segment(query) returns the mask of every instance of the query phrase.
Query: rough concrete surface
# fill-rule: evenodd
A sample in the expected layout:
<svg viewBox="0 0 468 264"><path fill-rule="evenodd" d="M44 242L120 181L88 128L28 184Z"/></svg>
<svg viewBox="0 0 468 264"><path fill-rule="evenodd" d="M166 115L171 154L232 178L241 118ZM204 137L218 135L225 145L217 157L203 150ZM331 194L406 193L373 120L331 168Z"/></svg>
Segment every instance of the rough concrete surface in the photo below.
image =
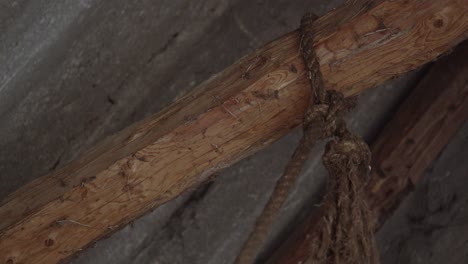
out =
<svg viewBox="0 0 468 264"><path fill-rule="evenodd" d="M0 0L0 200L30 180L48 173L77 157L107 136L146 116L157 112L213 74L218 72L255 48L297 27L302 14L309 10L321 14L345 1L302 0L298 1L276 0L211 0L199 1L169 0L109 1L87 0L16 0ZM297 130L264 150L223 171L214 181L159 208L81 253L72 263L232 263L290 156L300 135ZM424 181L383 228L378 236L383 263L468 263L466 247L468 242L467 211L465 207L468 197L466 192L468 167L464 161L468 155L468 126L465 126L442 154ZM421 74L417 71L365 93L359 100L359 106L348 118L352 129L371 141L388 119L401 100L417 82ZM266 256L310 207L319 199L324 177L319 156L321 149L317 149L313 158L309 160L295 189L282 211L262 255Z"/></svg>

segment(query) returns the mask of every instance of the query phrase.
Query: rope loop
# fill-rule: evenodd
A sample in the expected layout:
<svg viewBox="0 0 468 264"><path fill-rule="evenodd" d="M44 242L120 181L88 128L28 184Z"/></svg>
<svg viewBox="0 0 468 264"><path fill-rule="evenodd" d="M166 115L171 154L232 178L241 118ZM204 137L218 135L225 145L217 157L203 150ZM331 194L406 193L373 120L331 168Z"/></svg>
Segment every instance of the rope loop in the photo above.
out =
<svg viewBox="0 0 468 264"><path fill-rule="evenodd" d="M355 100L346 98L339 92L326 89L324 83L319 64L313 45L314 41L313 23L318 17L309 12L301 20L301 50L307 70L307 75L312 91L310 102L304 114L303 121L303 135L283 174L278 181L263 211L256 221L254 229L247 240L236 260L237 264L250 264L254 263L256 255L267 237L268 231L296 181L315 143L320 140L331 139L327 145L323 157L323 161L329 175L327 190L323 204L324 215L317 225L316 231L312 236L310 248L311 252L309 263L320 264L374 264L378 263L377 252L375 246L373 232L373 221L361 190L367 179L371 153L366 143L359 137L348 131L343 115L355 106Z"/></svg>

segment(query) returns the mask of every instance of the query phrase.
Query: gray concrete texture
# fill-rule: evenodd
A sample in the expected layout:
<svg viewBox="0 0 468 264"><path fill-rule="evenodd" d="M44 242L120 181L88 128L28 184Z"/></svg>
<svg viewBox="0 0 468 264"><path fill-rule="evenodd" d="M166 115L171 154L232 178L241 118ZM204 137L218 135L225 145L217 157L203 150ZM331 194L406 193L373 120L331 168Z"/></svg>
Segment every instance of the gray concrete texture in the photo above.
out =
<svg viewBox="0 0 468 264"><path fill-rule="evenodd" d="M303 12L313 11L320 15L344 2L340 0L326 1L320 0L298 1L276 0L207 0L203 1L171 0L108 1L86 0L16 0L0 0L0 200L27 182L52 171L75 158L107 136L144 117L157 112L203 81L261 45L296 28ZM232 263L290 156L300 135L298 130L262 151L221 172L215 180L164 205L81 253L72 263ZM440 156L421 184L377 235L383 263L468 263L467 186L468 128L466 124ZM351 128L371 142L408 92L421 77L421 69L361 95L358 106L348 118ZM307 164L293 193L282 210L261 256L267 256L299 220L319 200L325 177L319 156L322 149L318 147Z"/></svg>

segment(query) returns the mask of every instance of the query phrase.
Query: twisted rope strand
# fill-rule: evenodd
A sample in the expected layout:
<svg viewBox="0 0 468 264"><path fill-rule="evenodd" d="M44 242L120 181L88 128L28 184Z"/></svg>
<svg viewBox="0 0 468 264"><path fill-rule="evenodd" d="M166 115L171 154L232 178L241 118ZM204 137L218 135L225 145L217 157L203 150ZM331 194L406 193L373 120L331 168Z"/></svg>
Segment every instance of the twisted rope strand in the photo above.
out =
<svg viewBox="0 0 468 264"><path fill-rule="evenodd" d="M327 145L323 158L324 164L329 173L328 192L324 199L324 215L319 222L310 247L311 253L309 263L331 264L346 263L356 264L361 263L374 264L378 263L373 234L372 219L360 188L365 180L362 176L367 175L370 161L370 152L366 143L360 138L351 134L347 129L342 115L354 106L354 100L345 99L340 92L326 90L318 61L313 46L313 31L312 24L318 17L310 13L305 15L301 21L301 50L308 72L308 78L313 91L309 105L305 112L303 120L303 135L283 174L278 181L263 211L256 222L253 230L240 252L236 260L238 264L253 264L256 256L264 243L275 218L287 198L303 167L313 147L317 141L335 137Z"/></svg>

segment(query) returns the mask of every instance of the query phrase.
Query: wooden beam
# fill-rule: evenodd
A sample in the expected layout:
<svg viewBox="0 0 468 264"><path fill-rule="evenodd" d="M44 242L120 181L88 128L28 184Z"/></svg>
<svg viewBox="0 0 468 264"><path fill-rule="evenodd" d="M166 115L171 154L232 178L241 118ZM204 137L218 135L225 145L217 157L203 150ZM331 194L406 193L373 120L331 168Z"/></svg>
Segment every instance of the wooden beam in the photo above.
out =
<svg viewBox="0 0 468 264"><path fill-rule="evenodd" d="M113 136L81 158L71 163L54 173L31 182L8 197L0 206L0 262L41 262L54 263L68 258L88 245L154 208L207 180L211 174L264 147L287 133L299 124L310 92L304 72L303 62L299 54L299 38L297 32L292 32L266 45L200 85L197 89L162 112L135 124ZM343 92L346 96L350 96L417 67L436 58L466 38L468 34L467 1L453 0L421 1L415 0L381 1L368 1L358 0L349 3L317 20L315 44L327 87Z"/></svg>
<svg viewBox="0 0 468 264"><path fill-rule="evenodd" d="M377 228L391 215L400 202L420 180L425 171L435 159L456 132L468 119L468 59L468 40L457 48L456 52L433 65L427 75L412 92L399 109L372 146L373 158L373 169L371 181L368 187L368 201L378 220ZM305 221L294 230L289 238L281 245L279 250L273 255L268 263L294 264L305 263L309 255L309 243L319 214L316 209Z"/></svg>

